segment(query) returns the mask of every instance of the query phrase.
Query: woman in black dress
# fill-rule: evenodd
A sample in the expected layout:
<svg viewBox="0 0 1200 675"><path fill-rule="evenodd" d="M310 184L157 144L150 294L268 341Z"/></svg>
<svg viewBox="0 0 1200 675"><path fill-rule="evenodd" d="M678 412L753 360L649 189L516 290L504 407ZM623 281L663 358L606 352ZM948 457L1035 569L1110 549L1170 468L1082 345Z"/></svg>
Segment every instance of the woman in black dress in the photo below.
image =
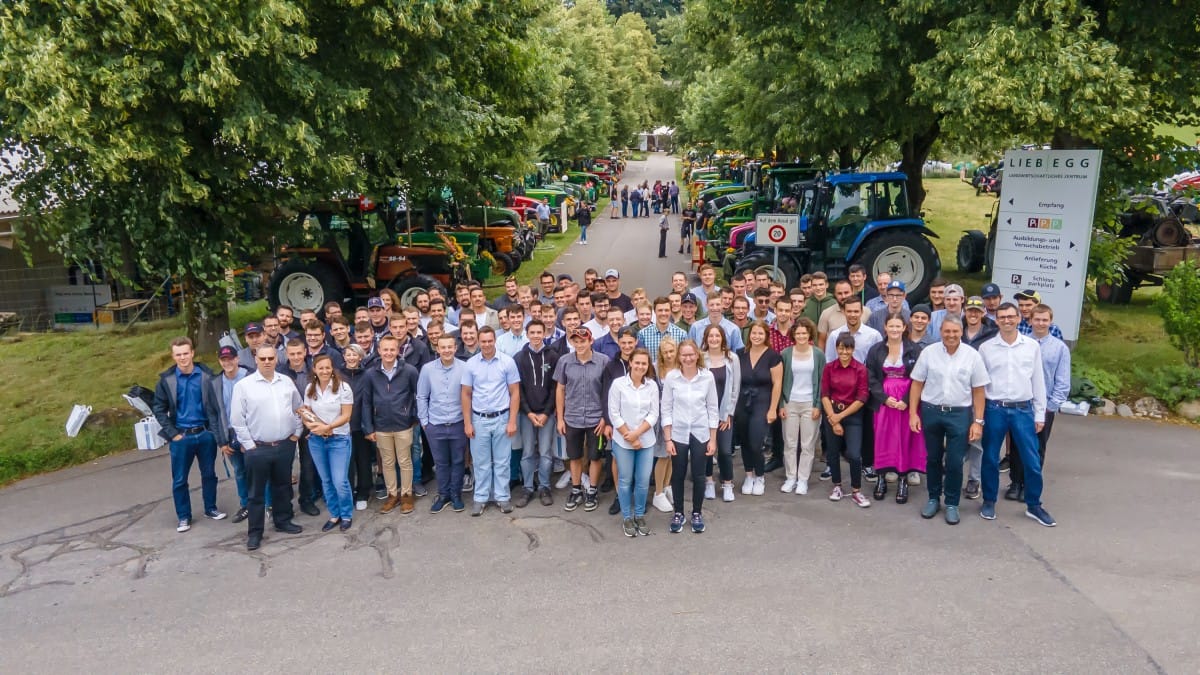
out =
<svg viewBox="0 0 1200 675"><path fill-rule="evenodd" d="M777 417L777 403L781 395L783 368L781 356L769 346L767 325L760 321L753 321L748 332L748 345L738 354L741 383L734 420L736 440L741 446L746 477L742 487L742 494L763 495L765 490L765 477L764 444Z"/></svg>

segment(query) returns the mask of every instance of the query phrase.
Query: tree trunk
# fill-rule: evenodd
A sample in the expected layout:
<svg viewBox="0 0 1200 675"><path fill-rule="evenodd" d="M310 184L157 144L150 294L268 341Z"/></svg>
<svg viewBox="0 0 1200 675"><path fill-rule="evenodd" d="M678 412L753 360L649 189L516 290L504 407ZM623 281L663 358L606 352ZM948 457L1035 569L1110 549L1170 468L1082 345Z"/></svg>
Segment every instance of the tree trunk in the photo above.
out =
<svg viewBox="0 0 1200 675"><path fill-rule="evenodd" d="M837 148L836 152L838 159L838 166L840 171L851 171L855 169L855 152L853 146L845 145Z"/></svg>
<svg viewBox="0 0 1200 675"><path fill-rule="evenodd" d="M902 157L899 169L908 177L908 195L910 208L913 213L919 213L927 193L923 185L923 166L927 159L933 146L940 134L940 118L936 118L928 128L923 131L915 133L901 142Z"/></svg>
<svg viewBox="0 0 1200 675"><path fill-rule="evenodd" d="M187 334L193 341L197 354L203 357L215 354L218 348L218 342L223 333L229 330L228 299L227 289L221 284L211 286L204 284L191 275L184 276L182 287L183 308Z"/></svg>
<svg viewBox="0 0 1200 675"><path fill-rule="evenodd" d="M1075 135L1069 130L1060 128L1055 130L1051 143L1052 149L1084 149L1096 147L1096 144L1086 139Z"/></svg>

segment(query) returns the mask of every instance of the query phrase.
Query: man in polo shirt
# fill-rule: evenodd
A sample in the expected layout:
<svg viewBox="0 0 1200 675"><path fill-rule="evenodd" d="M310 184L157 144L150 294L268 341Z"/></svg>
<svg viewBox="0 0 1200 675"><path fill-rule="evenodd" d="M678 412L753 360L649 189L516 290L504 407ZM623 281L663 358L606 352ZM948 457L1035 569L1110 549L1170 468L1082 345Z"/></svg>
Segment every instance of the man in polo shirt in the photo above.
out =
<svg viewBox="0 0 1200 675"><path fill-rule="evenodd" d="M438 494L430 508L431 513L440 513L448 504L456 513L466 509L461 497L468 441L464 428L464 412L462 406L462 381L466 368L466 364L455 357L457 345L453 336L441 335L435 344L438 358L422 367L418 377L417 394L418 418L427 438L434 463Z"/></svg>
<svg viewBox="0 0 1200 675"><path fill-rule="evenodd" d="M628 312L634 309L634 305L630 297L621 292L620 287L620 275L618 270L614 268L610 268L605 273L604 283L607 297L610 305L620 308L624 312Z"/></svg>
<svg viewBox="0 0 1200 675"><path fill-rule="evenodd" d="M1013 480L1022 479L1025 486L1026 516L1047 527L1054 527L1057 523L1041 504L1043 483L1037 436L1044 428L1046 405L1046 387L1040 345L1031 337L1022 334L1016 329L1021 315L1013 303L1002 303L997 310L999 334L981 345L979 352L987 368L990 381L986 389L987 402L984 417L983 448L984 452L982 480L983 502L981 517L991 520L996 518L995 503L998 495L1000 446L1010 432L1023 466L1023 475L1013 474Z"/></svg>
<svg viewBox="0 0 1200 675"><path fill-rule="evenodd" d="M687 338L687 333L670 322L670 301L666 298L660 296L654 300L653 306L654 316L654 323L638 332L638 344L649 351L652 363L657 362L660 343L665 338L671 338L677 345Z"/></svg>
<svg viewBox="0 0 1200 675"><path fill-rule="evenodd" d="M529 340L525 333L524 309L518 304L514 304L507 307L508 321L508 330L496 336L496 350L512 358L522 350Z"/></svg>
<svg viewBox="0 0 1200 675"><path fill-rule="evenodd" d="M503 514L511 512L510 490L512 439L516 434L519 411L519 374L512 358L496 350L495 331L486 326L479 329L480 352L467 361L462 383L462 409L470 412L464 423L465 433L470 440L475 489L471 516L482 516L488 501L495 501Z"/></svg>
<svg viewBox="0 0 1200 675"><path fill-rule="evenodd" d="M194 362L194 349L190 338L178 337L171 341L171 355L176 365L161 373L155 391L153 410L160 427L160 435L168 441L172 476L172 492L177 518L177 532L186 532L191 528L192 514L188 478L193 462L199 461L205 517L219 521L227 516L216 508L217 479L215 465L218 443L225 445L225 431L218 403L208 385L213 375L208 368Z"/></svg>
<svg viewBox="0 0 1200 675"><path fill-rule="evenodd" d="M930 332L939 336L941 324L948 319L961 324L963 320L963 308L966 298L964 290L957 284L950 284L945 287L943 297L944 309L934 309L930 321Z"/></svg>
<svg viewBox="0 0 1200 675"><path fill-rule="evenodd" d="M1014 294L1014 298L1017 302L1017 306L1020 313L1020 321L1017 327L1018 332L1023 335L1032 335L1033 329L1031 322L1033 308L1042 303L1040 293L1034 290L1027 289ZM1063 334L1058 326L1052 323L1048 326L1048 334L1063 341Z"/></svg>
<svg viewBox="0 0 1200 675"><path fill-rule="evenodd" d="M909 397L909 421L912 431L923 433L927 452L927 480L928 500L921 512L923 518L932 519L940 509L943 492L946 506L945 521L952 526L960 521L959 508L964 458L969 442L978 440L983 435L985 386L991 381L979 353L961 343L962 326L957 321L943 322L940 342L928 346L922 350L911 374L912 382Z"/></svg>
<svg viewBox="0 0 1200 675"><path fill-rule="evenodd" d="M303 427L296 410L302 406L301 394L290 379L276 372L277 354L271 346L264 345L256 352L257 370L234 385L230 408L230 423L244 452L248 482L248 530L247 549L251 551L260 548L264 528L265 495L267 484L271 486L274 526L277 531L292 534L302 533L302 527L293 522L291 474L299 435Z"/></svg>
<svg viewBox="0 0 1200 675"><path fill-rule="evenodd" d="M883 290L883 295L872 299L869 304L875 303L878 309L870 308L870 314L865 324L883 334L885 321L892 314L899 313L907 323L910 318L911 312L906 299L906 286L902 280L889 281ZM885 273L880 275L881 278L890 276Z"/></svg>
<svg viewBox="0 0 1200 675"><path fill-rule="evenodd" d="M255 350L264 343L264 333L262 324L257 322L250 322L245 326L244 333L247 345L238 352L238 365L249 371L254 371L257 367L255 361Z"/></svg>
<svg viewBox="0 0 1200 675"><path fill-rule="evenodd" d="M596 488L600 483L603 463L599 448L599 440L605 433L603 390L603 374L609 358L592 350L592 336L586 328L575 328L568 336L575 351L569 353L563 352L556 364L554 378L557 385L555 406L558 431L564 438L571 479L571 490L563 510L573 511L583 502L585 510L592 511L598 507ZM588 463L590 484L585 497L581 483L585 459Z"/></svg>
<svg viewBox="0 0 1200 675"><path fill-rule="evenodd" d="M555 350L547 348L544 342L545 326L540 320L534 320L526 328L529 341L514 359L520 378L520 412L519 427L522 443L521 469L524 491L516 500L515 506L522 509L533 499L535 486L542 505L549 506L553 504L550 477L554 459L555 437L555 384L552 376L559 356Z"/></svg>
<svg viewBox="0 0 1200 675"><path fill-rule="evenodd" d="M688 336L699 345L703 343L703 334L706 328L715 322L725 334L729 348L733 351L740 351L744 346L741 333L737 326L723 316L724 305L719 291L708 295L707 302L708 314L702 319L698 320L692 324L688 332Z"/></svg>

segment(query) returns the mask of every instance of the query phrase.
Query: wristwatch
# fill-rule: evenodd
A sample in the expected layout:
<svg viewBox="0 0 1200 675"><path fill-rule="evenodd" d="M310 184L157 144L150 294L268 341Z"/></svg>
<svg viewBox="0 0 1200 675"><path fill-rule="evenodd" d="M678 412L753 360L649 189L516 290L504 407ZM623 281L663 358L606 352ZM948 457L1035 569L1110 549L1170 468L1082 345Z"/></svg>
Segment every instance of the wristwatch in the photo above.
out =
<svg viewBox="0 0 1200 675"><path fill-rule="evenodd" d="M974 419L974 423L979 425L982 426L984 425L984 419Z"/></svg>

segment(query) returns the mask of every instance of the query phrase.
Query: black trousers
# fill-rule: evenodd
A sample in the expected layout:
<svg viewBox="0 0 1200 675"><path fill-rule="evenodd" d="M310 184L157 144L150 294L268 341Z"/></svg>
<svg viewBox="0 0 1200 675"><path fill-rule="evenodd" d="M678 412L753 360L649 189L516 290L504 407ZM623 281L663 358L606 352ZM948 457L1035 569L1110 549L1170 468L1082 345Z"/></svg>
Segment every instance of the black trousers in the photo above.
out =
<svg viewBox="0 0 1200 675"><path fill-rule="evenodd" d="M765 460L763 452L764 444L770 432L770 425L766 423L767 406L754 403L748 405L738 404L734 417L734 443L740 445L742 452L744 471L753 471L756 476L763 476L765 467Z"/></svg>
<svg viewBox="0 0 1200 675"><path fill-rule="evenodd" d="M293 518L291 471L296 452L296 443L285 439L276 446L270 447L262 445L245 452L245 464L249 486L248 493L248 536L261 536L264 530L265 512L264 498L266 486L271 485L273 521L277 527L287 525Z"/></svg>
<svg viewBox="0 0 1200 675"><path fill-rule="evenodd" d="M1038 450L1041 461L1042 470L1045 471L1045 461L1048 441L1054 421L1055 413L1047 410L1045 416L1045 421L1042 431L1037 434L1038 442ZM1024 484L1024 471L1019 452L1010 451L1008 455L1010 464L1010 480L1018 484ZM1016 450L1010 433L1008 447Z"/></svg>
<svg viewBox="0 0 1200 675"><path fill-rule="evenodd" d="M352 446L350 476L354 489L355 501L369 501L373 488L373 476L371 470L371 465L376 453L373 443L367 440L361 431L356 431L351 433Z"/></svg>
<svg viewBox="0 0 1200 675"><path fill-rule="evenodd" d="M672 472L671 486L673 495L674 509L675 513L685 513L684 485L690 465L692 484L692 513L701 513L704 500L706 457L707 443L699 440L690 435L687 445L677 442L675 444L676 453L672 458Z"/></svg>
<svg viewBox="0 0 1200 675"><path fill-rule="evenodd" d="M667 229L660 229L660 236L658 256L661 258L666 257L666 247L668 231Z"/></svg>
<svg viewBox="0 0 1200 675"><path fill-rule="evenodd" d="M850 480L852 489L859 489L861 485L863 463L862 458L862 410L842 420L843 436L836 435L827 419L822 419L822 427L827 466L830 470L833 484L841 484L841 471L840 456L844 451L850 466Z"/></svg>
<svg viewBox="0 0 1200 675"><path fill-rule="evenodd" d="M875 437L873 419L874 415L872 410L867 407L863 407L858 414L862 419L862 434L861 449L862 467L874 467L874 455Z"/></svg>

